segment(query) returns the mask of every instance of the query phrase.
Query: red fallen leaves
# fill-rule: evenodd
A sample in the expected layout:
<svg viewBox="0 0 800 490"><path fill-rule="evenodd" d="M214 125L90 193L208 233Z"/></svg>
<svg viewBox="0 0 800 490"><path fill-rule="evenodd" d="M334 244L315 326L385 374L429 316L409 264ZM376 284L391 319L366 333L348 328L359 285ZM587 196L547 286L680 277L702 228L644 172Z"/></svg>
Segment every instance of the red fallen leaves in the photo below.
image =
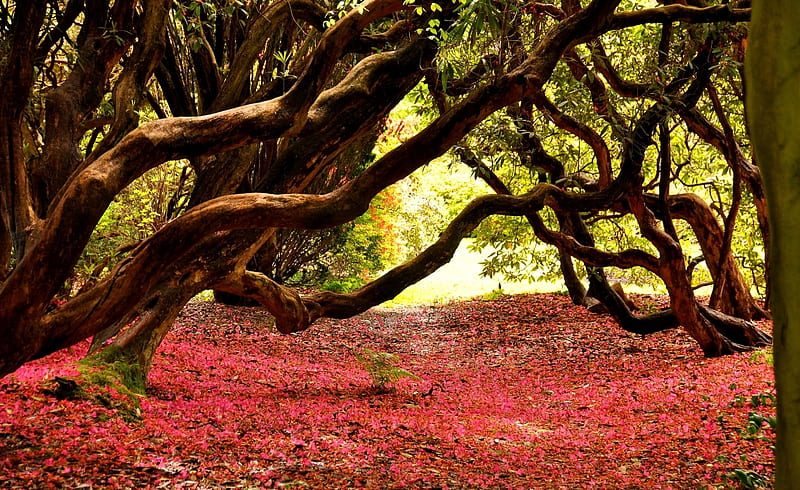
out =
<svg viewBox="0 0 800 490"><path fill-rule="evenodd" d="M81 401L57 401L42 394L43 378L71 374L71 363L85 351L76 347L30 364L0 382L0 488L213 488L305 486L313 488L704 488L724 483L724 475L740 467L772 479L773 457L768 440L741 437L751 411L774 416L771 406L752 407L751 395L772 391L772 370L763 360L746 354L717 359L703 359L694 342L678 331L643 338L621 331L608 318L591 314L556 295L531 295L426 308L370 312L354 319L324 322L307 332L290 336L276 334L256 311L196 302L189 307L157 354L147 398L142 400L143 422L127 422L109 410ZM391 393L379 393L351 351L363 347L399 355L400 365L423 379L402 379Z"/></svg>

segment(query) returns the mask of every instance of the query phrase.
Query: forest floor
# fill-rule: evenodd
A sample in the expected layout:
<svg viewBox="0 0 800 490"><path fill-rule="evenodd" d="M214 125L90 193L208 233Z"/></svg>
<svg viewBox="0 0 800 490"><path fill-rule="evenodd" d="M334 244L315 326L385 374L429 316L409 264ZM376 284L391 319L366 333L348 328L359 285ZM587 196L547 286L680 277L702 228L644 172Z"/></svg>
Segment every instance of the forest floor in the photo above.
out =
<svg viewBox="0 0 800 490"><path fill-rule="evenodd" d="M737 479L770 487L773 473L772 434L759 417L774 417L771 355L760 351L710 360L702 357L695 343L679 330L643 337L621 331L608 316L592 314L560 295L536 294L460 302L437 306L375 309L353 319L324 321L304 333L279 335L259 310L221 306L207 302L191 302L157 354L139 419L83 401L57 400L43 391L53 386L52 377L70 375L86 344L29 364L0 381L0 488L511 488L592 488L625 489L676 488L738 488ZM417 375L418 379L406 377L380 390L354 353L365 348L398 355L397 365Z"/></svg>

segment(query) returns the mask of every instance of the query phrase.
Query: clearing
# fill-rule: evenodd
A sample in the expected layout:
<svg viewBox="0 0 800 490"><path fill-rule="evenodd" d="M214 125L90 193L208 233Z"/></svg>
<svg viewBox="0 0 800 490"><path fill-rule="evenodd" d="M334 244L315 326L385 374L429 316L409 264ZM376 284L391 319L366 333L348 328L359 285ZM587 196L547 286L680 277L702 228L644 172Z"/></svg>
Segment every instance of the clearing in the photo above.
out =
<svg viewBox="0 0 800 490"><path fill-rule="evenodd" d="M705 360L692 340L677 330L644 337L623 332L607 316L591 314L557 294L506 296L493 301L473 300L437 306L375 309L354 319L325 321L302 334L279 335L256 310L192 302L157 353L147 397L141 400L142 419L132 421L85 401L58 401L41 391L53 384L42 379L73 372L73 361L85 353L85 344L29 364L0 382L0 488L452 488L736 488L728 473L770 486L773 472L772 433L762 417L774 417L771 355L761 352ZM403 379L379 390L352 352L365 348L399 355L398 365L420 377ZM642 304L653 308L658 298L637 297Z"/></svg>

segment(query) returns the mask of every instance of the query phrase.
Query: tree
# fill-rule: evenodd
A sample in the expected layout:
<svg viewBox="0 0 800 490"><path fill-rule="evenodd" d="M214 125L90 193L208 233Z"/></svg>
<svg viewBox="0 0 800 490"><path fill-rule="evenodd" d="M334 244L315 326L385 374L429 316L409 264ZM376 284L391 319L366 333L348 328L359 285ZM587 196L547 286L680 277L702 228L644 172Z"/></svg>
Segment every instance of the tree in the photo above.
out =
<svg viewBox="0 0 800 490"><path fill-rule="evenodd" d="M795 27L800 20L800 7L795 2L783 1L767 6L763 1L755 4L753 18L753 34L748 53L748 114L755 147L763 173L770 205L770 217L774 231L772 235L771 250L774 291L772 296L775 336L775 366L777 403L776 488L794 488L800 479L800 418L797 401L800 396L800 369L796 355L800 350L800 333L798 329L800 306L795 297L795 282L800 266L800 254L798 250L800 209L795 191L800 183L800 143L798 139L800 124L797 94L800 87L800 64L795 54L800 37Z"/></svg>
<svg viewBox="0 0 800 490"><path fill-rule="evenodd" d="M283 0L274 2L134 0L4 3L0 24L4 32L0 140L2 144L0 257L4 276L0 292L0 376L34 359L94 335L97 348L111 340L114 350L148 371L155 351L186 301L205 288L256 299L272 314L281 333L306 329L319 317L349 317L392 297L449 260L460 240L491 215L526 216L537 237L589 266L593 286L623 327L643 334L681 325L710 357L768 343L770 338L746 320L758 312L730 251L739 193L734 192L723 228L696 194L671 192L686 166L672 165L670 134L679 123L717 148L734 173L734 187L751 186L757 196L757 169L746 159L736 129L718 109L719 127L710 122L700 101L712 95L721 57L741 40L728 27L748 19L751 11L738 3L689 6L676 2L644 9L616 0L554 4L517 2L372 0L343 8L307 0ZM520 156L542 179L530 185L507 185L479 158L470 163L498 194L476 197L424 252L353 293L317 292L303 295L246 266L283 229L323 229L350 222L366 212L376 194L452 148L496 115L505 113L513 119ZM194 183L187 209L124 254L95 284L59 303L52 301L73 270L104 212L117 195L150 169L185 159L194 171ZM440 111L429 125L353 177L318 195L311 184L344 163L339 158L381 122L391 109L422 82ZM601 267L643 268L658 276L668 288L672 309L647 318L633 315L609 286ZM675 218L686 221L706 253L717 289L708 308L695 299ZM603 250L585 220L625 216L646 240L648 249ZM656 45L642 52L640 62L650 70L646 82L629 82L614 65L613 50L626 46L625 32L651 40L651 28L660 31ZM551 154L538 130L542 118L590 149L588 159ZM577 117L552 101L551 84L561 76L581 84L590 107ZM547 219L548 213L564 218L557 230ZM461 67L452 64L454 50L462 50Z"/></svg>

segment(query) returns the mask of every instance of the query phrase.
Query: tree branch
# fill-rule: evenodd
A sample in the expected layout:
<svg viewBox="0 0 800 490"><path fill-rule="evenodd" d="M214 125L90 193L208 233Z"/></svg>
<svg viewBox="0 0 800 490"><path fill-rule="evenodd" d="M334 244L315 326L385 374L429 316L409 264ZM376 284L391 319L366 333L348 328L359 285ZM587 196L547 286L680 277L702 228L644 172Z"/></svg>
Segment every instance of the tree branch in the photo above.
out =
<svg viewBox="0 0 800 490"><path fill-rule="evenodd" d="M615 30L650 23L682 22L691 23L732 22L746 22L750 20L751 8L733 8L727 4L701 8L677 4L615 14L611 22L611 29Z"/></svg>

